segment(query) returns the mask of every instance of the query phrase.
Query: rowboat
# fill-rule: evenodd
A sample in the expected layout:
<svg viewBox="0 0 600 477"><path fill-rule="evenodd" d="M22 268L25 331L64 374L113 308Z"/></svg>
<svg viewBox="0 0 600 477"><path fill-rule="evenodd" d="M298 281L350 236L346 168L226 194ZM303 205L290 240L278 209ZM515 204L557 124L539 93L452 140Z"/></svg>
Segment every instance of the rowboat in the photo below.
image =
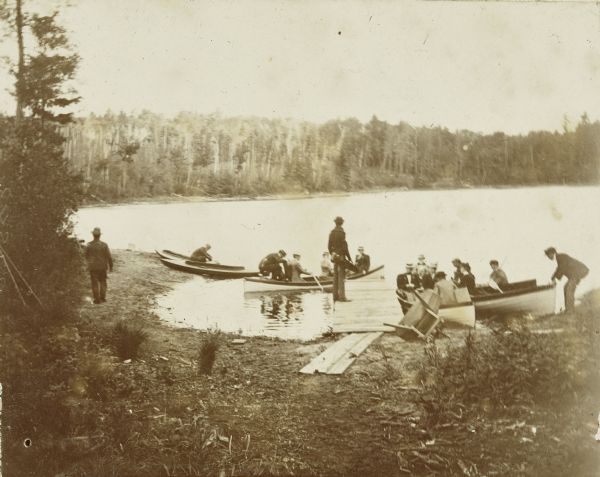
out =
<svg viewBox="0 0 600 477"><path fill-rule="evenodd" d="M207 276L211 278L226 279L233 279L249 277L257 277L260 273L257 271L249 271L244 269L238 270L224 269L205 266L198 266L193 262L188 260L173 258L160 258L161 263L170 268L176 270L199 275Z"/></svg>
<svg viewBox="0 0 600 477"><path fill-rule="evenodd" d="M491 293L479 294L474 294L472 297L476 312L478 317L489 316L503 314L521 314L528 313L540 316L552 314L555 312L556 288L554 284L542 285L539 287L533 279L533 285L504 291L501 293L497 291Z"/></svg>
<svg viewBox="0 0 600 477"><path fill-rule="evenodd" d="M307 277L300 281L293 282L274 280L267 278L259 277L261 278L246 278L244 281L244 289L246 293L278 292L295 291L293 292L304 291L323 290L329 292L333 290L333 279L330 277L318 279L318 284L314 277ZM367 287L374 283L380 283L384 276L384 265L371 269L366 274L359 273L346 276L347 285L351 287L356 283L356 286Z"/></svg>
<svg viewBox="0 0 600 477"><path fill-rule="evenodd" d="M471 298L468 292L465 288L457 288L454 293L455 297L454 301L450 303L442 303L439 308L438 314L443 321L446 322L463 326L475 327L475 308ZM404 293L400 290L396 290L396 294L405 315L413 304L417 301L413 293Z"/></svg>
<svg viewBox="0 0 600 477"><path fill-rule="evenodd" d="M197 267L206 268L216 269L221 270L243 270L246 268L242 266L224 265L212 262L204 262L195 260L191 257L168 250L164 250L160 251L155 249L155 253L160 257L166 259L175 259L184 260Z"/></svg>

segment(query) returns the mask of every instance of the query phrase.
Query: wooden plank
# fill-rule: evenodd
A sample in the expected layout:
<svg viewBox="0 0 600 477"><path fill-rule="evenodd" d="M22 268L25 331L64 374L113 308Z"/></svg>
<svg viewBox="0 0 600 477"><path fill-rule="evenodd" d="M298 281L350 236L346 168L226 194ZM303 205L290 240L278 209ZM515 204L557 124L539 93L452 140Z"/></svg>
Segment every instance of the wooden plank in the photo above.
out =
<svg viewBox="0 0 600 477"><path fill-rule="evenodd" d="M323 374L342 374L369 345L383 334L382 332L373 332L369 333L352 333L339 340L301 369L300 372L306 374L322 373Z"/></svg>

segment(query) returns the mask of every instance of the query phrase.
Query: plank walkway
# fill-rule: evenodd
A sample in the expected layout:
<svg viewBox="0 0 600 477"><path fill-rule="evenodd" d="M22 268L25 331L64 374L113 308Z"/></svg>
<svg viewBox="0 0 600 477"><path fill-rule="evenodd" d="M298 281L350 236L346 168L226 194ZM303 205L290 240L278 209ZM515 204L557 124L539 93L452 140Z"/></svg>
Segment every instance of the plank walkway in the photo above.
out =
<svg viewBox="0 0 600 477"><path fill-rule="evenodd" d="M369 345L383 334L383 332L373 332L369 333L352 333L335 342L303 368L299 372L307 374L321 373L324 374L342 374Z"/></svg>

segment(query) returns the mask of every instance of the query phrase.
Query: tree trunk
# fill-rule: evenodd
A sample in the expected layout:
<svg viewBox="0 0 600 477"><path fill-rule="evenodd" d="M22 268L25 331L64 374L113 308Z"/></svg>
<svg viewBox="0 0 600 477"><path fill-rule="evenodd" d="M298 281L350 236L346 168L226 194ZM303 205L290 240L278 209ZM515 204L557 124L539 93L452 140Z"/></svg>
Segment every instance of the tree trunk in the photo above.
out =
<svg viewBox="0 0 600 477"><path fill-rule="evenodd" d="M18 46L18 65L16 75L16 108L15 121L18 128L23 118L23 101L22 92L24 80L24 52L23 27L22 0L16 0L16 23Z"/></svg>

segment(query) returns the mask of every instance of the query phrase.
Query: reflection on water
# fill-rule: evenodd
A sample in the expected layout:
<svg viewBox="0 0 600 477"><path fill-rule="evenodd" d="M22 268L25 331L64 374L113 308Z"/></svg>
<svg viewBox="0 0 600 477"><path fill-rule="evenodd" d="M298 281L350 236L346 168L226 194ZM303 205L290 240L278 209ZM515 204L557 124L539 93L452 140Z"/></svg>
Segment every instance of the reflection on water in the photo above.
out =
<svg viewBox="0 0 600 477"><path fill-rule="evenodd" d="M198 276L189 281L176 286L173 291L157 299L157 312L161 318L177 326L190 327L201 329L216 328L226 332L234 332L249 336L256 335L263 335L289 339L309 340L321 336L328 328L331 322L331 295L318 292L294 293L250 293L244 294L242 280L211 281Z"/></svg>

